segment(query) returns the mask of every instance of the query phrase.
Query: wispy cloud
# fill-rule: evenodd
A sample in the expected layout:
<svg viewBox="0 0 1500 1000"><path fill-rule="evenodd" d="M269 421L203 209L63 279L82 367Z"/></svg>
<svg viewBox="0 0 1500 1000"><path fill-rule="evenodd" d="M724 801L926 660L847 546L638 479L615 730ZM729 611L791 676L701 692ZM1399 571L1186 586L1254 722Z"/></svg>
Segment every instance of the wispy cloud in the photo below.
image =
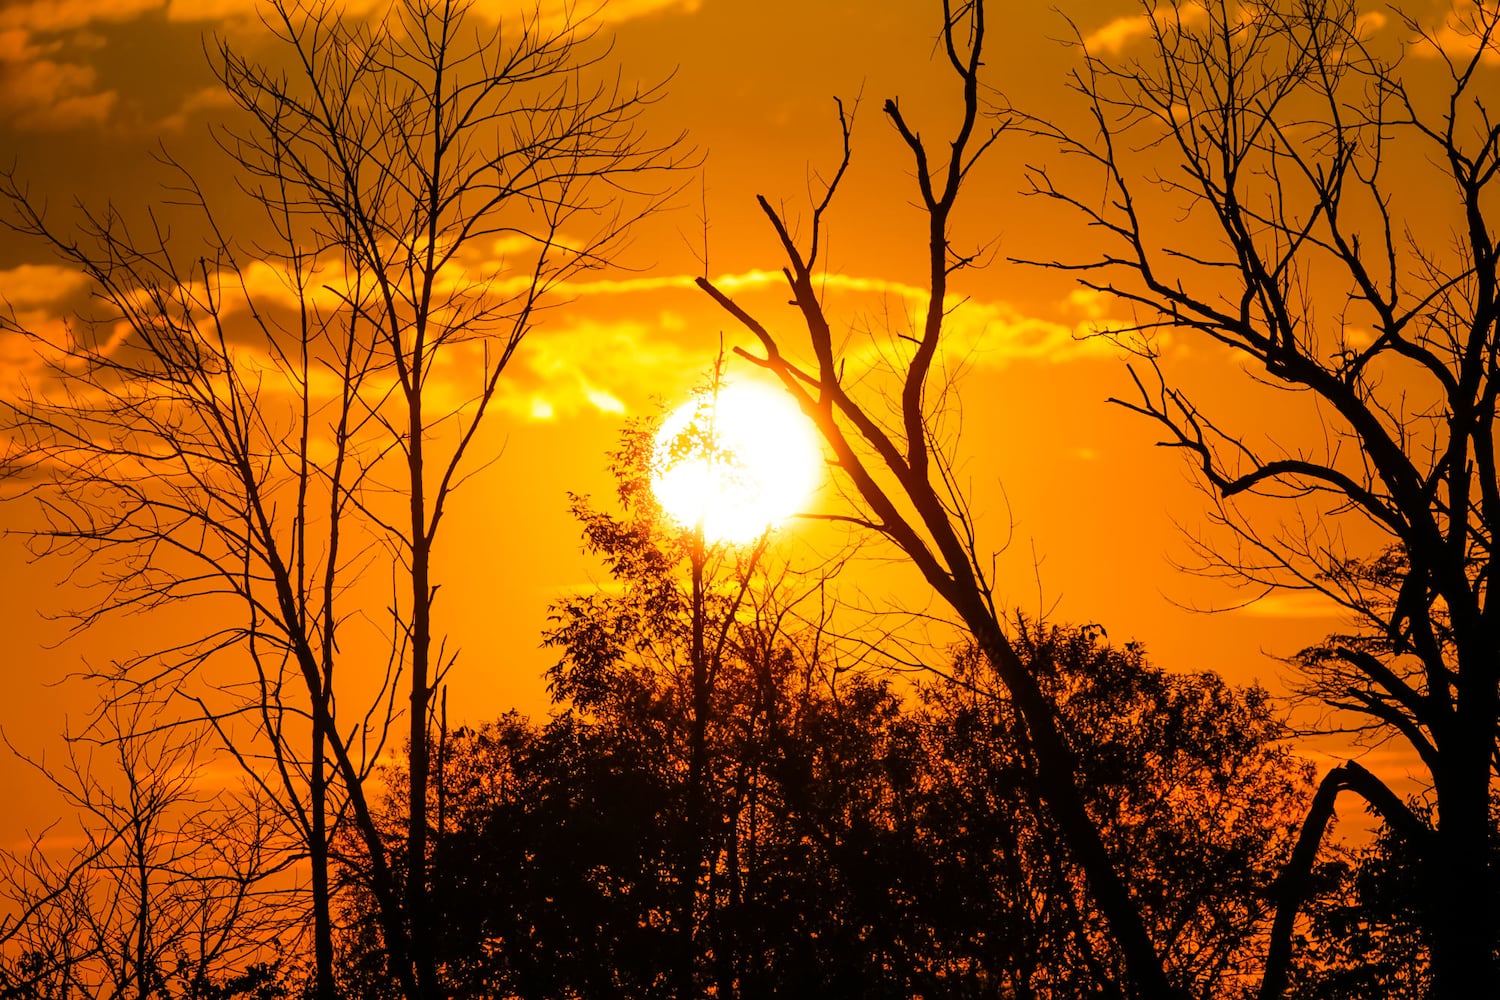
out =
<svg viewBox="0 0 1500 1000"><path fill-rule="evenodd" d="M82 291L89 284L85 274L73 269L54 265L27 265L0 270L0 300L18 308L30 308L56 304Z"/></svg>
<svg viewBox="0 0 1500 1000"><path fill-rule="evenodd" d="M35 131L57 130L102 123L118 101L114 90L99 89L95 68L83 63L59 58L62 47L58 42L38 43L24 27L0 27L0 119L9 119L19 128Z"/></svg>
<svg viewBox="0 0 1500 1000"><path fill-rule="evenodd" d="M575 19L580 15L591 15L601 24L616 24L658 15L680 13L694 13L701 5L701 0L603 0L579 3L574 0L477 0L474 9L475 13L492 21L497 21L521 16L531 17L539 14L544 23L560 23L569 18Z"/></svg>
<svg viewBox="0 0 1500 1000"><path fill-rule="evenodd" d="M25 131L59 131L107 124L120 112L120 91L102 80L90 54L102 44L101 26L129 23L151 13L164 13L167 20L175 23L228 25L257 32L266 0L24 0L0 6L0 118ZM495 23L537 17L548 27L591 9L566 0L478 0L473 10L478 18ZM610 25L646 17L696 11L702 0L612 0L596 4L595 23ZM191 113L218 108L223 102L208 92L192 92L175 112L152 124L157 131L180 129ZM390 0L346 0L342 7L345 15L379 17L391 6Z"/></svg>
<svg viewBox="0 0 1500 1000"><path fill-rule="evenodd" d="M751 344L751 337L716 310L687 273L567 281L555 287L555 304L522 344L490 405L522 421L552 421L592 414L617 417L645 407L653 397L669 399L685 394L702 375L716 322L733 343ZM1099 332L1110 328L1107 300L1076 292L1056 306L1054 319L1029 315L1004 300L952 297L945 305L945 335L938 362L947 373L1017 364L1059 364L1115 356L1117 348ZM906 362L912 348L906 335L919 326L927 301L920 287L878 276L829 274L821 289L830 315L845 323L841 337L846 380L880 379ZM296 285L283 263L257 260L247 263L239 274L211 282L239 363L265 393L280 396L301 392L293 373L277 373L278 363L264 350L264 333L252 329L252 313L268 323L295 318L298 304ZM0 273L0 287L36 327L61 332L62 305L85 288L84 276L64 268L25 266ZM463 412L472 406L483 388L487 343L477 334L440 352L429 383L434 411ZM785 278L777 272L756 270L715 276L714 284L775 326L786 321ZM310 302L327 321L337 322L353 280L341 265L331 262L320 265L309 288ZM505 243L447 269L438 284L452 291L502 269L504 260L526 249ZM524 278L501 275L486 286L497 299L513 293ZM317 399L332 399L336 388L320 377L311 391ZM185 292L201 302L208 287L200 282ZM6 344L6 355L21 358L23 345ZM797 352L797 334L788 332L787 351Z"/></svg>
<svg viewBox="0 0 1500 1000"><path fill-rule="evenodd" d="M1207 9L1199 1L1173 4L1164 3L1153 12L1116 17L1083 37L1083 43L1087 51L1094 56L1118 56L1136 44L1160 32L1167 35L1206 25L1208 21ZM1389 20L1381 11L1367 11L1356 18L1354 30L1358 37L1367 38L1384 28ZM1241 8L1237 14L1242 23L1256 16L1250 8ZM1474 48L1471 42L1468 52L1472 53Z"/></svg>
<svg viewBox="0 0 1500 1000"><path fill-rule="evenodd" d="M574 0L476 0L471 10L475 15L491 22L510 21L516 18L539 19L545 25L556 25L590 15L599 23L614 24L646 17L672 13L692 13L700 7L701 0L599 0L592 3L579 3ZM166 0L167 17L179 21L208 21L255 18L267 0ZM345 0L341 9L346 16L380 16L392 6L391 0ZM99 0L79 4L83 6L97 5ZM163 0L157 0L149 6L161 7Z"/></svg>
<svg viewBox="0 0 1500 1000"><path fill-rule="evenodd" d="M176 110L158 120L155 127L158 132L180 132L188 123L191 116L206 112L218 112L234 107L233 98L221 87L213 86L198 89L187 94L179 104Z"/></svg>
<svg viewBox="0 0 1500 1000"><path fill-rule="evenodd" d="M1151 36L1159 26L1168 27L1177 24L1188 27L1206 21L1206 11L1200 3L1185 3L1175 8L1175 14L1168 8L1153 14L1140 14L1117 17L1084 37L1083 43L1088 52L1095 55L1118 55L1138 41Z"/></svg>
<svg viewBox="0 0 1500 1000"><path fill-rule="evenodd" d="M1427 57L1445 57L1466 62L1478 55L1484 64L1491 66L1500 66L1500 35L1490 32L1486 38L1485 19L1494 15L1486 14L1471 0L1454 0L1431 24L1420 29L1421 36L1411 48L1416 55Z"/></svg>
<svg viewBox="0 0 1500 1000"><path fill-rule="evenodd" d="M697 291L692 275L656 275L635 278L573 282L558 289L572 303L525 341L512 382L516 389L504 405L517 416L551 421L585 413L620 414L653 397L682 397L702 375L713 340L706 332L696 338L691 331L721 329L730 339L758 353L748 332L738 329ZM1075 295L1057 306L1055 319L1030 316L1007 302L955 297L946 304L945 336L937 363L948 376L967 370L993 370L1017 363L1055 365L1118 357L1119 349L1104 335L1112 326L1106 299ZM911 343L902 336L919 325L926 295L916 286L875 276L829 275L822 290L829 315L845 322L841 345L846 384L869 383L872 392L910 357ZM787 324L785 277L769 270L715 276L713 283L774 329L789 330L783 351L795 357L801 349L795 317Z"/></svg>
<svg viewBox="0 0 1500 1000"><path fill-rule="evenodd" d="M101 86L97 71L87 57L102 44L95 26L128 22L162 7L165 0L25 0L0 6L0 116L21 130L54 131L104 124L115 110L120 97L115 89Z"/></svg>
<svg viewBox="0 0 1500 1000"><path fill-rule="evenodd" d="M700 373L696 369L696 354L684 346L680 336L672 336L682 326L671 313L656 312L629 318L615 319L580 316L536 332L524 344L518 356L517 392L508 405L515 414L530 419L550 420L588 413L622 415L651 396L678 396Z"/></svg>
<svg viewBox="0 0 1500 1000"><path fill-rule="evenodd" d="M164 0L29 0L0 7L0 30L18 28L30 33L58 33L72 31L98 23L117 23L131 20L148 11L159 10L164 6Z"/></svg>
<svg viewBox="0 0 1500 1000"><path fill-rule="evenodd" d="M1238 609L1238 613L1251 617L1288 620L1339 619L1347 614L1346 610L1326 595L1316 591L1298 590L1272 592Z"/></svg>

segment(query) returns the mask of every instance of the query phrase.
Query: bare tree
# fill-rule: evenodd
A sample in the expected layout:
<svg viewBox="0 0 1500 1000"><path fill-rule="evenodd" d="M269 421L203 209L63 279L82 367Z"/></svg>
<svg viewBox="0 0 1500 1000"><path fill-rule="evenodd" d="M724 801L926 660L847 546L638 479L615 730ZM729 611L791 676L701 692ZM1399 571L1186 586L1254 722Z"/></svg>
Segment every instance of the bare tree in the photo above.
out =
<svg viewBox="0 0 1500 1000"><path fill-rule="evenodd" d="M22 852L0 855L0 883L15 913L0 928L0 940L14 958L5 985L8 994L66 997L72 993L113 1000L143 1000L162 995L196 996L252 971L266 948L294 948L305 932L295 913L295 888L288 872L295 845L278 809L269 808L252 787L236 781L216 788L207 726L158 729L156 706L129 699L109 700L86 732L68 737L62 765L26 757L78 816L78 832L51 828Z"/></svg>
<svg viewBox="0 0 1500 1000"><path fill-rule="evenodd" d="M1085 53L1074 83L1090 114L1086 130L1032 123L1093 174L1084 183L1062 163L1033 172L1034 191L1081 213L1099 249L1076 260L1049 261L1135 311L1134 395L1118 403L1155 421L1198 470L1220 531L1196 540L1207 570L1230 574L1259 593L1289 589L1318 593L1342 606L1355 628L1301 654L1309 694L1333 708L1332 726L1408 747L1425 771L1436 813L1415 812L1375 776L1352 761L1329 772L1279 890L1280 907L1261 995L1269 1000L1284 989L1293 918L1337 791L1352 788L1409 842L1423 870L1434 997L1488 995L1500 990L1491 825L1500 705L1500 608L1490 594L1500 501L1495 435L1500 311L1495 227L1500 145L1495 103L1500 6L1489 0L1454 5L1440 25L1362 12L1352 0L1255 0L1191 5L1143 4L1136 54ZM1253 414L1205 407L1151 344L1160 330L1226 349L1283 406L1303 416L1304 433L1271 435Z"/></svg>
<svg viewBox="0 0 1500 1000"><path fill-rule="evenodd" d="M93 280L100 310L77 321L62 344L31 332L47 367L22 401L7 404L10 459L47 515L38 551L72 556L101 589L77 617L80 630L110 614L198 602L203 629L118 667L133 684L182 690L303 831L311 863L318 996L334 995L330 894L332 827L348 817L357 830L394 977L411 998L440 992L426 940L428 763L433 695L454 660L434 622L434 557L447 504L475 465L470 450L512 356L561 281L612 261L630 225L666 194L650 176L680 164L677 143L647 144L637 117L660 90L625 86L611 71L594 27L536 9L485 28L466 1L396 0L369 19L350 18L337 3L274 0L263 13L286 67L259 65L220 41L215 67L244 124L219 133L240 188L264 210L265 238L248 246L225 235L199 182L176 168L172 203L135 223L118 210L85 211L78 231L51 221L13 172L3 179L12 228L36 237ZM403 845L383 840L362 787L402 707L411 761L410 812ZM387 645L384 680L362 700L334 674L362 632L365 645ZM450 385L441 366L462 353L473 382ZM360 572L376 567L391 591L371 601ZM174 217L204 236L196 248L170 228ZM404 885L394 877L391 851L402 851Z"/></svg>
<svg viewBox="0 0 1500 1000"><path fill-rule="evenodd" d="M844 347L820 295L819 256L825 247L827 216L850 160L850 119L839 104L844 154L820 201L812 209L809 235L801 242L783 215L764 196L758 200L785 253L783 272L805 328L805 348L799 350L705 278L697 283L758 339L762 354L743 354L778 378L820 429L857 510L849 519L895 543L958 617L1010 693L1035 754L1037 785L1119 946L1132 994L1168 998L1175 991L1142 917L1080 793L1073 750L1058 724L1057 709L1016 651L998 610L988 573L992 557L984 548L966 496L954 475L953 457L938 425L945 407L953 405L942 354L952 276L976 263L981 255L954 247L949 232L964 181L1010 123L1008 116L986 112L980 75L987 22L983 3L944 0L938 49L951 67L962 93L960 121L940 153L926 142L895 100L886 100L882 110L909 152L917 186L917 204L926 214L928 281L925 308L909 330L889 331L903 353L894 361L895 399L883 398L869 380L845 377Z"/></svg>

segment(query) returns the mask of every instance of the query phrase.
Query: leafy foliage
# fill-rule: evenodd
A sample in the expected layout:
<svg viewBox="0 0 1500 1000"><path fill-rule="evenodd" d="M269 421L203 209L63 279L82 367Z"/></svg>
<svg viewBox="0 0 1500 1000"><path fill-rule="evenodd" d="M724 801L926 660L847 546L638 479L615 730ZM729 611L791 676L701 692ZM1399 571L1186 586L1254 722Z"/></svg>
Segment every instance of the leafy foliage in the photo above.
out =
<svg viewBox="0 0 1500 1000"><path fill-rule="evenodd" d="M771 996L950 997L1111 995L1122 961L1081 872L1040 800L1029 732L986 657L966 644L919 684L843 668L818 629L793 626L794 577L769 577L742 554L699 550L656 518L645 474L650 425L631 427L616 458L621 515L574 501L588 547L609 567L609 585L559 602L548 639L563 655L549 674L556 711L540 725L514 715L447 735L431 816L436 953L448 989L458 995L579 996ZM1016 648L1058 709L1090 811L1179 981L1198 996L1237 993L1262 950L1270 886L1294 839L1311 780L1310 767L1282 746L1283 728L1264 690L1232 687L1212 673L1170 674L1150 665L1139 645L1113 646L1096 630L1017 621ZM690 572L694 558L705 560L702 608L706 670L693 669ZM345 982L357 994L379 983L351 966Z"/></svg>

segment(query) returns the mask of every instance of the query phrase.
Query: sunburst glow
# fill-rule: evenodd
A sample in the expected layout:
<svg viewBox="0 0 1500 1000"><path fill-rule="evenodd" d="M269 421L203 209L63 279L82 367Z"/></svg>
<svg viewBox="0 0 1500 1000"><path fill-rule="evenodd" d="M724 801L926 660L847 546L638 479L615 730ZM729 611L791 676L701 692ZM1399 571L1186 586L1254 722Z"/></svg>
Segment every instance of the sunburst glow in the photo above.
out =
<svg viewBox="0 0 1500 1000"><path fill-rule="evenodd" d="M756 383L734 383L681 405L669 415L655 438L652 489L669 518L688 529L701 525L705 540L712 542L746 543L804 507L820 475L821 458L816 429L784 392Z"/></svg>

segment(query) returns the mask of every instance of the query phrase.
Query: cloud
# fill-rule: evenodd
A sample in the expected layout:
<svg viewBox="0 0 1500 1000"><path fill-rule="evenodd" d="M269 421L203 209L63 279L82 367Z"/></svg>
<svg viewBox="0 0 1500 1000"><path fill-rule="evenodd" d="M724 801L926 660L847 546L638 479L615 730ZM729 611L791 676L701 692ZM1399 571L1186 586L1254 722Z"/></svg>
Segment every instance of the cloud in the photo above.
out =
<svg viewBox="0 0 1500 1000"><path fill-rule="evenodd" d="M97 89L96 71L91 66L52 58L60 46L55 43L40 46L23 28L0 28L0 118L10 118L20 128L38 131L56 130L101 123L107 118L117 99L114 91Z"/></svg>
<svg viewBox="0 0 1500 1000"><path fill-rule="evenodd" d="M1147 15L1141 14L1116 18L1083 38L1083 46L1091 54L1117 55L1133 42L1150 34L1151 30L1151 18Z"/></svg>
<svg viewBox="0 0 1500 1000"><path fill-rule="evenodd" d="M1109 298L1093 292L1072 293L1058 312L1082 317L1075 323L1026 315L1008 302L951 295L945 305L947 316L939 360L952 370L964 367L999 367L1018 362L1063 363L1086 359L1118 357L1119 349L1106 334L1124 325L1108 317ZM845 343L846 378L852 381L865 374L903 364L910 353L910 341L903 336L919 325L928 299L924 289L899 281L874 276L830 274L819 282L830 318L855 317L851 325L857 335ZM751 314L771 324L774 310L785 308L785 279L779 272L756 270L713 277L717 289L736 298ZM657 293L678 290L696 291L695 278L689 275L660 275L637 278L564 283L557 293L584 305L594 297ZM628 359L630 351L623 345L600 343L597 351L613 354L618 347ZM651 329L661 329L673 319L664 313ZM593 358L588 351L577 356Z"/></svg>
<svg viewBox="0 0 1500 1000"><path fill-rule="evenodd" d="M1355 35L1363 39L1368 38L1383 29L1388 22L1387 16L1379 11L1370 11L1359 15L1356 21Z"/></svg>
<svg viewBox="0 0 1500 1000"><path fill-rule="evenodd" d="M618 417L642 407L651 397L676 398L702 376L710 341L686 332L720 323L732 343L751 344L749 332L737 329L696 288L692 274L665 274L562 282L556 289L555 308L543 312L543 323L527 335L498 388L492 406L522 420L556 420L591 414ZM1029 315L1004 301L951 297L945 306L945 332L936 377L1018 363L1051 365L1115 356L1118 349L1100 332L1109 330L1107 301L1088 293L1074 293L1058 305L1055 319ZM910 358L911 342L904 336L920 324L927 297L920 287L878 276L830 274L821 283L831 318L847 317L839 334L847 381L887 378ZM184 287L184 295L203 303L211 285L242 370L276 397L298 390L263 350L263 334L254 330L251 309L266 322L293 321L299 304L295 285L282 262L255 260L239 273ZM483 389L487 341L473 336L440 352L429 381L434 412L469 411ZM63 268L28 265L0 273L0 288L18 307L51 312L85 287L84 276ZM787 318L785 279L779 272L757 270L717 276L714 284L775 328ZM337 322L353 280L340 263L321 262L309 287L309 302L325 319ZM483 282L516 247L503 243L475 260L446 268L438 284L463 296L466 282ZM490 283L486 292L497 300L514 293L517 279L506 275ZM314 400L332 399L337 389L315 372ZM794 355L806 352L795 336L784 347Z"/></svg>
<svg viewBox="0 0 1500 1000"><path fill-rule="evenodd" d="M1066 304L1069 310L1080 314L1090 320L1102 320L1106 315L1110 304L1114 301L1114 297L1097 289L1080 287L1070 291L1066 299Z"/></svg>
<svg viewBox="0 0 1500 1000"><path fill-rule="evenodd" d="M1454 0L1443 14L1439 23L1422 29L1413 50L1417 55L1433 58L1440 56L1466 62L1478 55L1482 62L1490 66L1500 65L1500 34L1485 31L1485 19L1494 15L1487 15L1471 0ZM1479 47L1482 39L1486 42L1482 54Z"/></svg>
<svg viewBox="0 0 1500 1000"><path fill-rule="evenodd" d="M0 329L0 397L7 401L13 401L29 396L44 396L57 389L59 373L78 368L73 356L74 334L67 322L45 309L17 310L11 317L19 329Z"/></svg>
<svg viewBox="0 0 1500 1000"><path fill-rule="evenodd" d="M699 374L696 358L675 339L661 334L677 325L670 313L658 313L654 316L613 320L580 316L557 328L544 327L529 335L517 356L516 391L508 408L529 419L548 420L589 413L619 416L629 411L627 399L639 401L654 395L679 396Z"/></svg>
<svg viewBox="0 0 1500 1000"><path fill-rule="evenodd" d="M1346 615L1347 611L1326 595L1316 591L1306 590L1278 591L1267 594L1236 610L1241 614L1251 617L1260 618L1303 620L1318 619L1339 619Z"/></svg>
<svg viewBox="0 0 1500 1000"><path fill-rule="evenodd" d="M951 294L945 302L944 332L940 352L950 366L1000 366L1019 361L1064 362L1085 358L1117 356L1118 350L1105 334L1121 325L1106 319L1108 299L1093 293L1072 293L1061 311L1082 314L1082 321L1071 324L1024 314L1008 302ZM866 347L852 346L845 351L847 365L870 370L903 362L910 349L908 335L922 324L927 304L927 291L900 281L870 276L832 274L819 281L830 317L861 316L853 325L866 339ZM753 271L713 278L713 284L726 294L773 292L778 302L785 297L785 279L777 272ZM690 285L691 278L673 279Z"/></svg>
<svg viewBox="0 0 1500 1000"><path fill-rule="evenodd" d="M1104 334L1107 329L1102 320L1090 320L1074 325L1026 315L1006 302L983 302L970 300L953 305L946 324L945 351L954 358L963 357L972 365L996 367L1020 361L1061 363L1089 358L1115 358L1120 351Z"/></svg>
<svg viewBox="0 0 1500 1000"><path fill-rule="evenodd" d="M1085 37L1082 44L1091 55L1118 55L1136 42L1152 35L1158 28L1169 30L1177 24L1190 26L1203 22L1207 13L1201 3L1187 3L1175 8L1175 20L1173 10L1169 9L1153 14L1139 14L1115 18Z"/></svg>
<svg viewBox="0 0 1500 1000"><path fill-rule="evenodd" d="M701 0L614 0L602 5L601 17L608 23L615 23L665 14L695 14L701 6Z"/></svg>
<svg viewBox="0 0 1500 1000"><path fill-rule="evenodd" d="M616 24L648 17L677 13L695 13L701 5L701 0L598 0L592 2L578 3L573 0L477 0L473 9L476 14L492 22L519 16L530 17L539 14L543 23L550 26L562 24L570 16L576 21L580 16L589 17L598 24Z"/></svg>
<svg viewBox="0 0 1500 1000"><path fill-rule="evenodd" d="M87 277L77 270L54 265L22 265L9 269L0 269L0 300L22 309L58 303L82 290L88 283Z"/></svg>
<svg viewBox="0 0 1500 1000"><path fill-rule="evenodd" d="M66 50L96 49L101 40L88 29L98 23L123 23L162 6L162 0L35 0L0 7L0 118L9 118L17 128L34 131L54 131L100 124L108 120L119 99L114 89L100 88L95 67L65 55Z"/></svg>
<svg viewBox="0 0 1500 1000"><path fill-rule="evenodd" d="M264 9L264 0L167 0L166 9L168 20L176 22L220 21L228 19L246 19L254 17L258 9ZM358 13L365 13L371 5L363 5Z"/></svg>
<svg viewBox="0 0 1500 1000"><path fill-rule="evenodd" d="M680 292L697 294L691 275L658 275L567 283L558 292L574 304L552 315L563 318L528 335L509 376L503 408L526 420L556 420L591 413L613 415L625 413L650 397L679 398L703 375L708 341L694 344L683 331L702 322ZM994 369L1017 363L1053 365L1116 357L1120 350L1103 334L1111 327L1104 301L1075 296L1059 307L1059 315L1083 318L1062 321L1028 315L1006 302L951 298L938 370L953 374L965 369ZM914 324L926 302L922 289L898 281L861 275L828 275L824 290L831 317L863 316L843 340L844 378L850 385L866 378L878 383L910 356L910 343L888 324ZM776 330L786 299L783 275L768 270L717 276L713 283ZM750 336L730 325L730 340L749 345ZM802 353L796 338L783 346L792 354ZM645 296L644 310L628 301L633 296ZM722 320L709 305L704 313ZM688 307L689 319L676 310Z"/></svg>
<svg viewBox="0 0 1500 1000"><path fill-rule="evenodd" d="M118 114L119 94L114 88L100 86L97 68L83 55L103 47L104 39L95 29L97 25L129 23L147 14L164 10L170 19L180 21L221 21L233 12L252 16L261 0L193 0L189 3L163 0L26 0L0 6L0 119L8 119L15 128L31 131L57 131L105 124ZM157 123L160 130L180 128L188 113L217 105L200 93L191 94L178 112Z"/></svg>
<svg viewBox="0 0 1500 1000"><path fill-rule="evenodd" d="M1172 36L1186 29L1200 28L1208 24L1208 13L1203 3L1192 0L1183 3L1168 0L1149 13L1122 16L1112 19L1083 38L1084 48L1093 56L1118 56L1139 42L1158 34ZM1377 10L1359 14L1355 22L1355 34L1361 38L1368 38L1388 24L1386 16ZM1252 7L1242 6L1231 14L1241 25L1253 21L1257 16Z"/></svg>
<svg viewBox="0 0 1500 1000"><path fill-rule="evenodd" d="M172 22L248 28L259 33L266 0L25 0L0 6L0 118L25 131L59 131L103 125L118 117L122 98L115 88L101 84L96 66L83 53L104 44L94 26L132 22L149 13L161 12ZM569 0L478 0L474 8L476 19L493 23L519 16L539 16L549 29L583 8ZM600 0L595 11L595 23L608 25L639 18L695 11L702 0ZM154 131L179 131L194 112L222 107L222 95L202 91L190 94L177 110L153 122ZM376 18L391 6L391 0L346 0L339 6L345 15Z"/></svg>
<svg viewBox="0 0 1500 1000"><path fill-rule="evenodd" d="M614 24L663 14L696 12L702 0L596 0L592 3L579 3L574 0L476 0L472 9L474 15L492 23L519 17L533 18L539 15L543 24L556 27L570 17L576 21L581 17L591 15L598 24ZM177 21L218 21L230 18L246 19L256 17L266 0L166 0L167 18ZM341 5L343 14L362 17L382 13L391 6L390 0L345 0ZM161 7L163 0L133 0L137 4ZM108 0L93 0L93 2L79 2L79 6L99 6Z"/></svg>
<svg viewBox="0 0 1500 1000"><path fill-rule="evenodd" d="M25 30L18 28L0 28L0 63L17 62L29 57L36 51L31 44L29 35Z"/></svg>
<svg viewBox="0 0 1500 1000"><path fill-rule="evenodd" d="M77 30L98 22L117 23L132 20L144 13L162 8L165 0L31 0L27 2L8 4L0 10L0 30L19 28L32 35L43 33L53 34Z"/></svg>
<svg viewBox="0 0 1500 1000"><path fill-rule="evenodd" d="M214 86L199 89L188 94L181 102L176 111L160 119L157 124L157 131L181 131L187 124L190 117L198 112L228 109L234 107L234 100L222 87Z"/></svg>
<svg viewBox="0 0 1500 1000"><path fill-rule="evenodd" d="M566 282L558 286L559 293L572 297L586 297L651 292L674 289L697 291L697 276L677 274L645 276L623 279L598 279ZM824 290L873 293L894 296L916 303L925 299L925 291L915 286L883 278L840 274L829 274L818 279L818 286ZM773 290L779 293L788 288L782 272L756 269L744 272L717 275L712 278L713 285L727 294Z"/></svg>

